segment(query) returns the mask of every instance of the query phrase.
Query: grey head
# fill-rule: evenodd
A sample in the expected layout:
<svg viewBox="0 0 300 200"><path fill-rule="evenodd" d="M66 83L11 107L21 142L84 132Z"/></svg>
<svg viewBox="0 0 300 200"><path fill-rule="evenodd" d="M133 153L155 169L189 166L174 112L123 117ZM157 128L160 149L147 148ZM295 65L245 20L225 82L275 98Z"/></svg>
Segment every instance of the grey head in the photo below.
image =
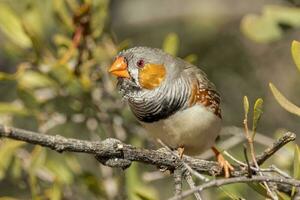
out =
<svg viewBox="0 0 300 200"><path fill-rule="evenodd" d="M190 94L190 80L187 73L182 73L184 70L187 63L180 58L176 58L158 49L146 47L136 47L120 52L117 56L117 58L125 58L126 66L128 72L128 76L118 78L118 85L124 100L128 101L130 108L139 120L145 122L153 122L168 117L180 109L184 109L187 105ZM155 87L145 87L146 84L151 86L151 82L155 82ZM164 77L157 81L157 77ZM155 71L155 67L159 70Z"/></svg>
<svg viewBox="0 0 300 200"><path fill-rule="evenodd" d="M141 70L142 66L143 66L149 63L153 64L164 65L166 72L166 76L159 86L159 88L164 87L166 83L171 82L180 76L180 72L183 70L182 65L183 60L174 57L165 52L160 49L147 47L135 47L120 52L117 57L123 56L126 60L129 74L130 74L130 79L122 78L118 78L118 85L121 92L125 98L130 96L135 95L140 92L144 92L148 91L140 85L139 74Z"/></svg>

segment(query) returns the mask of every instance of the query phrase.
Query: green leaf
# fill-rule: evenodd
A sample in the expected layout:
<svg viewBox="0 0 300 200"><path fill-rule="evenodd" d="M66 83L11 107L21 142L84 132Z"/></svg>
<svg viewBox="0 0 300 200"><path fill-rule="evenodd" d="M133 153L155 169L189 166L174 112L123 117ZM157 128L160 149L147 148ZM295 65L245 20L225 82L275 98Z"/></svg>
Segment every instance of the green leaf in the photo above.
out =
<svg viewBox="0 0 300 200"><path fill-rule="evenodd" d="M193 64L196 63L196 62L198 58L196 54L191 54L187 56L183 59L186 61Z"/></svg>
<svg viewBox="0 0 300 200"><path fill-rule="evenodd" d="M109 8L109 1L93 1L93 6L92 4L93 9L97 10L95 13L94 11L92 17L91 21L91 25L93 32L93 37L95 38L99 38L101 35L105 26L105 24L106 20L109 15L109 13L107 12Z"/></svg>
<svg viewBox="0 0 300 200"><path fill-rule="evenodd" d="M58 46L65 46L69 48L72 44L72 40L68 37L64 35L60 34L55 34L53 38L54 43Z"/></svg>
<svg viewBox="0 0 300 200"><path fill-rule="evenodd" d="M22 48L27 48L31 47L31 42L29 38L27 36L24 31L20 20L11 8L6 4L1 2L0 5L0 30L15 44Z"/></svg>
<svg viewBox="0 0 300 200"><path fill-rule="evenodd" d="M252 137L254 140L256 130L257 128L257 126L263 112L263 100L264 99L260 98L258 99L257 99L254 105L253 118L253 124L252 129L253 133Z"/></svg>
<svg viewBox="0 0 300 200"><path fill-rule="evenodd" d="M300 152L299 147L296 143L294 151L294 162L293 171L293 175L295 179L300 179Z"/></svg>
<svg viewBox="0 0 300 200"><path fill-rule="evenodd" d="M260 183L256 183L255 182L251 183L247 183L247 185L251 187L255 192L256 190L256 192L264 197L268 196L267 195L267 191L264 185Z"/></svg>
<svg viewBox="0 0 300 200"><path fill-rule="evenodd" d="M248 97L246 96L244 96L243 101L244 108L245 118L246 120L248 118L249 108L249 104Z"/></svg>
<svg viewBox="0 0 300 200"><path fill-rule="evenodd" d="M10 140L3 140L0 144L0 179L4 178L6 174L6 171L8 167L12 160L14 154L17 149L21 147L21 146L25 144L26 143L18 141Z"/></svg>
<svg viewBox="0 0 300 200"><path fill-rule="evenodd" d="M39 186L37 182L38 182L36 174L38 169L42 169L40 168L44 165L46 156L46 151L43 147L39 146L35 146L32 152L31 151L31 156L30 165L28 169L29 179L29 183L31 191L32 199L37 200L39 200L38 191Z"/></svg>
<svg viewBox="0 0 300 200"><path fill-rule="evenodd" d="M263 43L270 42L280 39L282 34L281 31L273 21L272 19L268 18L262 18L258 16L253 14L249 14L244 17L241 22L241 31L249 38L255 41L255 42L259 42Z"/></svg>
<svg viewBox="0 0 300 200"><path fill-rule="evenodd" d="M19 75L18 82L20 87L23 88L35 89L40 88L57 86L55 82L46 75L43 74L35 71L29 70L28 70L24 72L25 73Z"/></svg>
<svg viewBox="0 0 300 200"><path fill-rule="evenodd" d="M293 171L293 177L296 179L300 179L300 152L299 147L296 143L294 150L294 156ZM295 187L293 187L292 192L292 196L294 195L295 191Z"/></svg>
<svg viewBox="0 0 300 200"><path fill-rule="evenodd" d="M52 68L49 72L49 77L56 81L57 82L62 85L67 84L72 81L77 79L76 78L74 75L73 71L68 68L68 66L64 65L56 65L56 66Z"/></svg>
<svg viewBox="0 0 300 200"><path fill-rule="evenodd" d="M88 188L89 191L98 196L100 196L104 199L106 199L108 198L106 193L105 188L103 184L103 181L96 176L95 175L95 174L89 172L85 172L80 174L80 180L81 180L83 185L87 188Z"/></svg>
<svg viewBox="0 0 300 200"><path fill-rule="evenodd" d="M154 196L153 193L153 188L152 190L149 188L146 187L142 189L143 188L141 188L135 192L136 196L141 200L154 200L158 198Z"/></svg>
<svg viewBox="0 0 300 200"><path fill-rule="evenodd" d="M39 146L35 146L31 154L31 158L30 167L29 169L31 173L35 173L35 171L44 165L46 158L46 149L42 148L44 147Z"/></svg>
<svg viewBox="0 0 300 200"><path fill-rule="evenodd" d="M21 115L25 115L29 114L28 110L23 107L22 105L14 103L0 103L0 115L7 114Z"/></svg>
<svg viewBox="0 0 300 200"><path fill-rule="evenodd" d="M33 93L29 90L25 90L25 89L18 88L17 92L18 96L22 101L24 105L27 109L34 109L38 108L39 104Z"/></svg>
<svg viewBox="0 0 300 200"><path fill-rule="evenodd" d="M292 103L281 94L275 86L271 83L270 82L269 86L274 96L277 101L283 108L289 112L294 114L300 116L300 107L297 106Z"/></svg>
<svg viewBox="0 0 300 200"><path fill-rule="evenodd" d="M168 53L174 56L176 56L179 48L179 39L176 33L169 33L166 37L163 43L163 50Z"/></svg>
<svg viewBox="0 0 300 200"><path fill-rule="evenodd" d="M53 200L58 200L62 199L62 191L63 187L61 185L58 181L56 181L52 184L51 188L50 188L46 191L46 195L48 198L46 199Z"/></svg>
<svg viewBox="0 0 300 200"><path fill-rule="evenodd" d="M19 199L11 197L0 197L0 200L19 200Z"/></svg>
<svg viewBox="0 0 300 200"><path fill-rule="evenodd" d="M39 58L41 57L42 49L42 44L41 39L37 32L35 32L35 31L31 25L26 21L22 20L22 26L24 30L24 31L30 40L32 44L32 46L37 57Z"/></svg>
<svg viewBox="0 0 300 200"><path fill-rule="evenodd" d="M263 43L275 41L281 38L285 30L280 25L284 25L296 28L300 27L300 9L293 7L287 7L275 5L269 5L265 6L262 12L262 15L249 14L244 17L241 22L241 29L244 34L251 39L257 42L261 42Z"/></svg>
<svg viewBox="0 0 300 200"><path fill-rule="evenodd" d="M43 9L46 7L51 5L45 1L41 6L38 2L34 3L33 2L28 4L26 11L26 12L22 13L21 23L24 31L27 36L31 41L32 46L34 51L36 55L36 60L41 58L41 54L43 53L43 46L47 43L43 42L46 37L47 37L47 32L49 31L50 33L51 28L48 28L52 26L51 19L46 19L45 16L49 15L47 10ZM47 20L47 23L45 23L45 20Z"/></svg>
<svg viewBox="0 0 300 200"><path fill-rule="evenodd" d="M276 192L279 198L279 200L291 200L291 197L286 194L282 192Z"/></svg>
<svg viewBox="0 0 300 200"><path fill-rule="evenodd" d="M21 158L17 157L14 157L13 164L12 162L11 169L12 167L11 172L12 177L16 180L21 178L22 174L22 165Z"/></svg>
<svg viewBox="0 0 300 200"><path fill-rule="evenodd" d="M72 173L70 169L66 164L64 160L62 160L62 158L53 157L55 158L49 159L48 158L46 165L49 170L55 175L57 180L62 183L66 184L70 184L73 182L73 178L74 178Z"/></svg>
<svg viewBox="0 0 300 200"><path fill-rule="evenodd" d="M68 11L64 1L58 0L53 0L53 4L54 12L56 19L61 22L64 28L67 28L68 31L72 31L73 29L73 25L72 18L69 12Z"/></svg>
<svg viewBox="0 0 300 200"><path fill-rule="evenodd" d="M293 59L299 71L300 71L300 42L294 40L292 43L291 47L291 51Z"/></svg>
<svg viewBox="0 0 300 200"><path fill-rule="evenodd" d="M1 82L3 80L13 80L14 78L15 77L11 74L3 72L0 72L0 78Z"/></svg>

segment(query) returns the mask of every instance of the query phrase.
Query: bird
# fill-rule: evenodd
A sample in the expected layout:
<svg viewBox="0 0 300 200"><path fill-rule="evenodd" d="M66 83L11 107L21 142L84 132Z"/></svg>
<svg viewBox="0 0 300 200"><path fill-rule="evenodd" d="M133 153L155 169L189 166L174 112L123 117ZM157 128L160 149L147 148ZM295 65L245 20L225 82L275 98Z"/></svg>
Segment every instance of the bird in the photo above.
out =
<svg viewBox="0 0 300 200"><path fill-rule="evenodd" d="M179 57L175 57L165 52L161 49L141 46L127 49L118 53L108 71L111 74L117 77L117 87L123 98L128 104L132 112L141 124L151 136L159 140L172 149L177 149L181 159L183 154L191 156L198 155L208 149L212 149L220 166L224 171L225 177L229 177L231 173L234 169L215 146L215 141L219 134L222 125L222 118L220 104L220 96L216 89L215 85L208 79L206 74L198 67L187 62Z"/></svg>

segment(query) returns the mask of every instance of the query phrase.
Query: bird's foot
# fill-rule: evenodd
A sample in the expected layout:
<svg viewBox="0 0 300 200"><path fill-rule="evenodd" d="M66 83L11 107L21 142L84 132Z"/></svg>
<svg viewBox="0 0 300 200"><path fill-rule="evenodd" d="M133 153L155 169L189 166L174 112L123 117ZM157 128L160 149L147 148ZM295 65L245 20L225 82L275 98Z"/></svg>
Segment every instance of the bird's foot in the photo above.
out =
<svg viewBox="0 0 300 200"><path fill-rule="evenodd" d="M221 168L223 169L225 174L225 178L229 178L230 177L230 173L235 170L234 169L233 167L224 157L215 147L212 147L212 149L214 152L216 156L217 161Z"/></svg>

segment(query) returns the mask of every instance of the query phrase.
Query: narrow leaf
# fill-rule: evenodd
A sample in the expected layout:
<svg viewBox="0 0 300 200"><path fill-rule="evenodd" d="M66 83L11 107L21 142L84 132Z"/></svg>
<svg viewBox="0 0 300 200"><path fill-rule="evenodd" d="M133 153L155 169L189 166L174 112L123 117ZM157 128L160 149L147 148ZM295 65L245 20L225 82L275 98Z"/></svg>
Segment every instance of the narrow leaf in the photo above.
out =
<svg viewBox="0 0 300 200"><path fill-rule="evenodd" d="M300 71L300 42L294 40L292 43L291 47L291 51L293 59L299 71Z"/></svg>
<svg viewBox="0 0 300 200"><path fill-rule="evenodd" d="M294 166L293 170L294 168L293 172L294 172L293 174L295 179L300 179L300 153L299 146L297 145L295 145L294 154Z"/></svg>
<svg viewBox="0 0 300 200"><path fill-rule="evenodd" d="M163 47L164 51L174 56L176 56L178 51L179 45L179 39L176 33L171 33L167 35L163 43Z"/></svg>
<svg viewBox="0 0 300 200"><path fill-rule="evenodd" d="M20 99L24 105L25 108L34 110L34 109L38 108L39 104L38 99L37 101L36 97L31 90L25 90L21 88L17 88L17 94Z"/></svg>
<svg viewBox="0 0 300 200"><path fill-rule="evenodd" d="M33 173L35 173L35 171L44 165L46 157L46 150L44 149L40 146L35 146L31 154L30 171Z"/></svg>
<svg viewBox="0 0 300 200"><path fill-rule="evenodd" d="M299 179L300 177L300 152L299 147L296 143L294 151L294 156L293 171L293 176L295 179ZM293 196L295 192L295 188L293 186L292 192L292 196Z"/></svg>
<svg viewBox="0 0 300 200"><path fill-rule="evenodd" d="M62 186L57 182L59 181L55 181L53 185L52 183L52 187L47 191L47 195L49 199L50 200L58 200L62 199Z"/></svg>
<svg viewBox="0 0 300 200"><path fill-rule="evenodd" d="M55 159L47 160L46 165L49 170L54 174L57 180L61 183L67 184L71 184L74 180L73 174L69 167L66 164L64 160L60 160L59 158L53 158Z"/></svg>
<svg viewBox="0 0 300 200"><path fill-rule="evenodd" d="M55 87L56 85L55 81L50 78L46 75L32 70L28 70L19 76L18 82L20 87L23 88L27 88L32 89L48 87Z"/></svg>
<svg viewBox="0 0 300 200"><path fill-rule="evenodd" d="M0 197L0 200L19 200L19 199L11 197Z"/></svg>
<svg viewBox="0 0 300 200"><path fill-rule="evenodd" d="M196 54L191 54L187 56L183 59L186 61L193 64L194 62L195 64L198 58Z"/></svg>
<svg viewBox="0 0 300 200"><path fill-rule="evenodd" d="M263 112L263 100L264 99L261 98L257 99L254 105L253 118L253 122L252 129L253 133L252 138L256 137L255 136L255 134L257 127L259 121Z"/></svg>
<svg viewBox="0 0 300 200"><path fill-rule="evenodd" d="M263 43L275 41L281 38L285 30L279 25L282 24L292 28L296 28L300 27L300 9L295 7L290 7L278 5L268 5L263 8L261 15L253 14L249 14L244 17L241 22L241 30L246 36L255 41Z"/></svg>
<svg viewBox="0 0 300 200"><path fill-rule="evenodd" d="M17 103L0 103L0 115L5 115L9 114L18 115L28 115L29 113L29 111L21 105Z"/></svg>
<svg viewBox="0 0 300 200"><path fill-rule="evenodd" d="M64 28L67 28L68 32L69 31L73 30L73 27L72 18L66 7L65 2L60 0L54 0L53 3L54 13L57 20L62 23Z"/></svg>
<svg viewBox="0 0 300 200"><path fill-rule="evenodd" d="M0 30L15 44L22 48L27 48L31 47L31 42L29 38L27 36L24 31L20 20L15 12L6 4L2 2L0 4Z"/></svg>
<svg viewBox="0 0 300 200"><path fill-rule="evenodd" d="M279 200L291 200L291 197L286 194L282 192L277 192L277 194L279 198Z"/></svg>
<svg viewBox="0 0 300 200"><path fill-rule="evenodd" d="M1 142L0 149L0 158L1 156L0 163L0 180L6 176L7 175L6 171L8 168L13 158L15 151L23 145L26 143L18 141L10 140L3 140L5 141Z"/></svg>
<svg viewBox="0 0 300 200"><path fill-rule="evenodd" d="M245 120L247 118L249 111L249 104L248 97L246 96L244 96L243 101L244 106Z"/></svg>
<svg viewBox="0 0 300 200"><path fill-rule="evenodd" d="M271 83L270 82L269 86L274 96L277 101L283 108L289 112L294 114L300 116L300 107L297 106L292 103L281 94L275 86Z"/></svg>
<svg viewBox="0 0 300 200"><path fill-rule="evenodd" d="M260 183L256 183L252 182L254 183L247 183L248 187L249 186L255 191L259 194L265 197L267 196L267 191L264 185Z"/></svg>
<svg viewBox="0 0 300 200"><path fill-rule="evenodd" d="M265 43L275 41L279 39L282 35L282 33L280 29L276 24L273 19L264 16L260 16L253 14L249 14L245 16L244 16L241 22L241 29L242 33L250 39L256 42Z"/></svg>

